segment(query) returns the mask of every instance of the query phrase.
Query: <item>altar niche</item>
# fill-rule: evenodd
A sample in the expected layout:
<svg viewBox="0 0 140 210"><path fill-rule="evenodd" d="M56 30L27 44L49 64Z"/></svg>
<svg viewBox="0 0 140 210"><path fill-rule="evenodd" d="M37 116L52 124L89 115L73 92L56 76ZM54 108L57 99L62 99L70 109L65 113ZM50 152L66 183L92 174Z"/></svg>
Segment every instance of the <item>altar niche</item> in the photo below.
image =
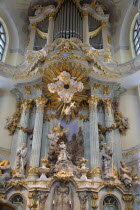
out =
<svg viewBox="0 0 140 210"><path fill-rule="evenodd" d="M75 210L80 209L80 203L77 195L76 192L74 184L71 182L64 183L56 181L52 186L51 188L51 192L49 194L48 200L47 200L45 208L47 209L56 210Z"/></svg>

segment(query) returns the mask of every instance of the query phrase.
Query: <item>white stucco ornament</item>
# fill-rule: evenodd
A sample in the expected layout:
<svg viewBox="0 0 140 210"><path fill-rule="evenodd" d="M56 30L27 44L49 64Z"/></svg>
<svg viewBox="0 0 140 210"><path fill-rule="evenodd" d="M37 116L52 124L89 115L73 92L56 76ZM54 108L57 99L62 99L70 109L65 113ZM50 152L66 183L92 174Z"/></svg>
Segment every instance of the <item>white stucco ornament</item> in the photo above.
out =
<svg viewBox="0 0 140 210"><path fill-rule="evenodd" d="M83 90L84 86L82 82L77 82L76 79L78 77L71 77L70 73L65 71L62 71L60 75L53 79L56 81L56 82L48 84L48 88L51 93L57 93L59 95L59 99L57 100L62 101L65 103L70 103L73 97L76 92L81 92Z"/></svg>

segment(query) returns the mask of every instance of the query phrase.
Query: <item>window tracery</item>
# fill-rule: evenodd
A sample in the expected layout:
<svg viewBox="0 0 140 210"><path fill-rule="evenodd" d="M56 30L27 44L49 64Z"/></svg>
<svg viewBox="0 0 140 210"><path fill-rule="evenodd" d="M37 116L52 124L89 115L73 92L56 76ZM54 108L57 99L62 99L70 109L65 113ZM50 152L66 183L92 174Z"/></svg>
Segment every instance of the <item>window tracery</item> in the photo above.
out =
<svg viewBox="0 0 140 210"><path fill-rule="evenodd" d="M10 200L10 202L14 205L15 205L17 210L23 210L24 208L24 202L22 196L18 194L14 195Z"/></svg>
<svg viewBox="0 0 140 210"><path fill-rule="evenodd" d="M103 210L119 210L119 208L118 201L112 196L109 196L105 197L105 198L103 202Z"/></svg>
<svg viewBox="0 0 140 210"><path fill-rule="evenodd" d="M139 55L140 53L140 21L139 23L138 19L137 17L134 27L133 35L134 47L136 55Z"/></svg>
<svg viewBox="0 0 140 210"><path fill-rule="evenodd" d="M0 62L2 60L5 48L6 42L6 36L4 28L1 22L0 23Z"/></svg>

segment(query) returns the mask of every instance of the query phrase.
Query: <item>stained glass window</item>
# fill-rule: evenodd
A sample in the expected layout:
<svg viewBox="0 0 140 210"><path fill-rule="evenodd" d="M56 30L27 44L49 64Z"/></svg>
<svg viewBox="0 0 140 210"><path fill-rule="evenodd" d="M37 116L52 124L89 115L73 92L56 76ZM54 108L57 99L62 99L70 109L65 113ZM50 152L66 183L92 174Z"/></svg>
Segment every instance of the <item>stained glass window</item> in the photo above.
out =
<svg viewBox="0 0 140 210"><path fill-rule="evenodd" d="M6 41L6 37L4 28L1 22L0 23L0 62L2 60L5 48Z"/></svg>
<svg viewBox="0 0 140 210"><path fill-rule="evenodd" d="M105 197L105 198L103 202L103 209L106 210L119 210L118 201L112 196L109 196Z"/></svg>
<svg viewBox="0 0 140 210"><path fill-rule="evenodd" d="M140 22L138 20L138 18L137 18L134 28L133 36L134 44L135 51L136 55L139 55L140 53Z"/></svg>

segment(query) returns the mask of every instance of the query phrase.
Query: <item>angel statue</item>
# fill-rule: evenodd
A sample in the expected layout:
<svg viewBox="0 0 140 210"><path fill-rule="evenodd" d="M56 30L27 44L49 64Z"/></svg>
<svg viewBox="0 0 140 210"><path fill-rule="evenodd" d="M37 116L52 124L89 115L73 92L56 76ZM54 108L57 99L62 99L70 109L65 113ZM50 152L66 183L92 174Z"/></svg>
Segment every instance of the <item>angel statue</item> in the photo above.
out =
<svg viewBox="0 0 140 210"><path fill-rule="evenodd" d="M122 161L119 163L121 163L120 172L120 178L123 183L124 181L124 183L127 188L131 188L132 186L132 179L131 174L132 176L131 172L126 165L126 163Z"/></svg>

